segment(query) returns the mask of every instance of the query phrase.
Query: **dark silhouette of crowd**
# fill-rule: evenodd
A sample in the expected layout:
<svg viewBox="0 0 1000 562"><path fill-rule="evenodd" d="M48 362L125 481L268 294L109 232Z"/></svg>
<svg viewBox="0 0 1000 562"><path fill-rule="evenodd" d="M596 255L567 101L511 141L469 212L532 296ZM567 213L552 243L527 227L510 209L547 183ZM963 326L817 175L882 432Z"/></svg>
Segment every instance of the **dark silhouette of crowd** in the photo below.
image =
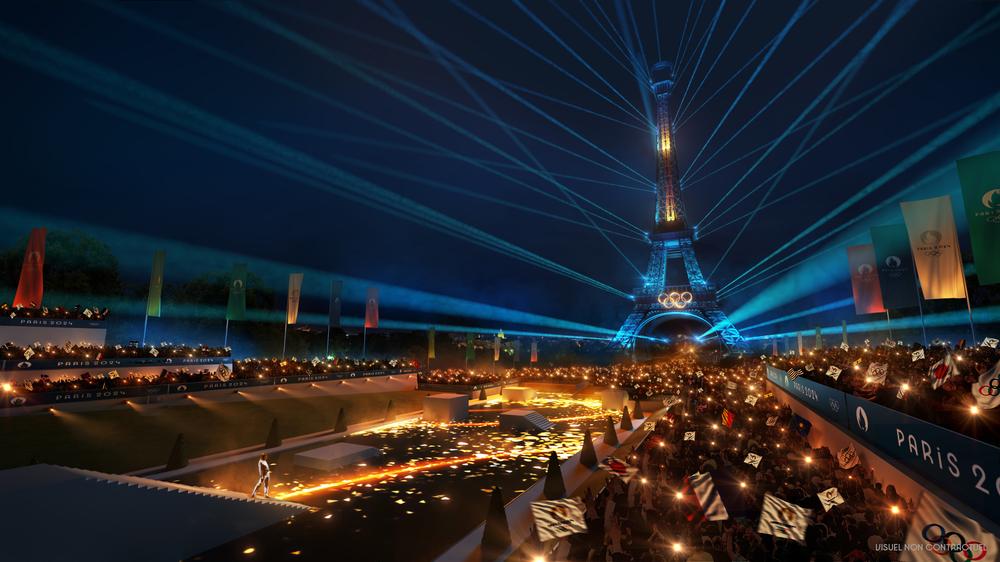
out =
<svg viewBox="0 0 1000 562"><path fill-rule="evenodd" d="M71 308L59 307L50 308L46 307L33 308L21 307L16 307L8 303L0 303L0 314L9 318L61 319L98 320L106 320L109 316L109 308L100 309L96 307L84 307L76 305Z"/></svg>

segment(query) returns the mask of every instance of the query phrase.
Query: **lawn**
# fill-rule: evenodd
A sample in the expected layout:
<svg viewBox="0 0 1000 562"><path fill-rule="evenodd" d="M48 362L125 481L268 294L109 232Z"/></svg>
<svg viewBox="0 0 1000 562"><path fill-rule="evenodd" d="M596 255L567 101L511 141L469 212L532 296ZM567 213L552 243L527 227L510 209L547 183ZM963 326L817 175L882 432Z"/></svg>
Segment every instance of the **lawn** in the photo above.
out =
<svg viewBox="0 0 1000 562"><path fill-rule="evenodd" d="M0 418L0 469L40 462L118 473L136 470L165 463L178 433L183 433L187 457L192 458L264 442L273 419L278 420L280 434L285 438L333 428L339 409L344 408L348 424L381 419L391 398L396 413L420 410L424 393L412 391L352 395L215 403L204 407L188 403L161 407L141 413L128 409L92 412L52 414L46 413Z"/></svg>

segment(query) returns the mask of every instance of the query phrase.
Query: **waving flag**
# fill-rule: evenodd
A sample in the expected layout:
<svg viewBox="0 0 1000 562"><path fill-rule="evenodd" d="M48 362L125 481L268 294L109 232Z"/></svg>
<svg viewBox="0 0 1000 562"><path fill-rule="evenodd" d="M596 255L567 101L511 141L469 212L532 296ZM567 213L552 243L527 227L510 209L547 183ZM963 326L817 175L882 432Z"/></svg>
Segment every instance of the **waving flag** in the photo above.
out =
<svg viewBox="0 0 1000 562"><path fill-rule="evenodd" d="M804 544L806 531L811 519L812 511L790 503L765 492L760 519L757 531L761 534L769 534L775 537L787 538Z"/></svg>
<svg viewBox="0 0 1000 562"><path fill-rule="evenodd" d="M911 362L915 362L925 358L925 350L921 348L921 349L916 350L911 353Z"/></svg>
<svg viewBox="0 0 1000 562"><path fill-rule="evenodd" d="M904 544L930 545L930 548L901 552L900 561L941 562L956 559L963 561L984 561L995 560L1000 544L995 536L986 530L977 522L961 513L961 511L935 499L932 494L924 493L910 522ZM960 548L963 550L950 550L953 548Z"/></svg>
<svg viewBox="0 0 1000 562"><path fill-rule="evenodd" d="M830 365L825 374L829 376L835 380L838 380L841 373L842 373L842 369L836 366Z"/></svg>
<svg viewBox="0 0 1000 562"><path fill-rule="evenodd" d="M979 407L985 409L993 409L1000 405L1000 360L992 368L984 372L979 378L978 383L972 383L972 393Z"/></svg>
<svg viewBox="0 0 1000 562"><path fill-rule="evenodd" d="M875 384L883 384L885 381L887 376L888 366L886 363L877 363L873 362L870 365L866 375L866 383Z"/></svg>
<svg viewBox="0 0 1000 562"><path fill-rule="evenodd" d="M983 347L989 347L995 349L1000 345L1000 339L989 337L985 337L981 345Z"/></svg>
<svg viewBox="0 0 1000 562"><path fill-rule="evenodd" d="M845 503L844 499L836 487L832 487L817 494L825 511L829 511L832 507Z"/></svg>
<svg viewBox="0 0 1000 562"><path fill-rule="evenodd" d="M683 437L683 441L695 441L696 432L690 431L692 432L685 432Z"/></svg>
<svg viewBox="0 0 1000 562"><path fill-rule="evenodd" d="M911 248L924 298L928 300L937 299L966 298L966 290L963 265L959 250L958 236L953 215L950 195L940 197L901 203Z"/></svg>
<svg viewBox="0 0 1000 562"><path fill-rule="evenodd" d="M848 446L840 450L837 455L838 464L842 469L847 470L851 469L859 463L859 458L855 447L853 443L849 443Z"/></svg>
<svg viewBox="0 0 1000 562"><path fill-rule="evenodd" d="M697 503L697 508L693 513L689 513L687 517L689 521L699 520L716 521L729 519L729 515L718 491L715 486L711 474L707 472L698 472L685 478L685 486L684 495L692 495Z"/></svg>
<svg viewBox="0 0 1000 562"><path fill-rule="evenodd" d="M539 540L543 542L549 540L587 532L583 502L580 498L566 498L568 499L546 500L531 502L531 511L534 518Z"/></svg>
<svg viewBox="0 0 1000 562"><path fill-rule="evenodd" d="M379 292L377 287L369 287L367 291L365 321L364 327L368 329L373 329L378 328L379 320Z"/></svg>
<svg viewBox="0 0 1000 562"><path fill-rule="evenodd" d="M623 482L627 482L638 472L638 468L631 466L625 461L612 456L604 458L599 464L600 467L606 470L613 476L617 476L621 478Z"/></svg>
<svg viewBox="0 0 1000 562"><path fill-rule="evenodd" d="M937 389L943 385L950 377L956 375L958 371L950 353L947 353L943 359L932 365L929 372L929 376L933 377L932 388Z"/></svg>
<svg viewBox="0 0 1000 562"><path fill-rule="evenodd" d="M728 427L732 427L735 418L733 413L728 410L724 408L724 409L721 415L722 423Z"/></svg>
<svg viewBox="0 0 1000 562"><path fill-rule="evenodd" d="M753 453L748 453L745 459L745 464L749 464L755 468L758 468L760 463L762 459L761 455Z"/></svg>
<svg viewBox="0 0 1000 562"><path fill-rule="evenodd" d="M43 288L43 270L45 254L46 228L33 228L28 240L13 304L14 307L37 308L42 306Z"/></svg>
<svg viewBox="0 0 1000 562"><path fill-rule="evenodd" d="M297 319L301 295L301 288L303 277L303 273L290 273L289 278L286 314L286 324L293 325L297 323Z"/></svg>
<svg viewBox="0 0 1000 562"><path fill-rule="evenodd" d="M797 377L802 375L805 371L800 368L790 368L787 372L789 379L794 381Z"/></svg>

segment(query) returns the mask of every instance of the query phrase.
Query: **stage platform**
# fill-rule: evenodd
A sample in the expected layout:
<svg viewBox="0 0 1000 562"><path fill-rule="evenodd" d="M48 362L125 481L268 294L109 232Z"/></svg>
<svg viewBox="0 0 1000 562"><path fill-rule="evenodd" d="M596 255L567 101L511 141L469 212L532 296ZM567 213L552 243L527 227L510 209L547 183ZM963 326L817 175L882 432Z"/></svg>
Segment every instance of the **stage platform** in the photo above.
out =
<svg viewBox="0 0 1000 562"><path fill-rule="evenodd" d="M294 458L295 465L322 471L328 471L376 457L381 453L376 447L347 443L336 443L297 453Z"/></svg>
<svg viewBox="0 0 1000 562"><path fill-rule="evenodd" d="M310 509L298 503L262 499L250 500L246 494L170 483L138 477L117 475L52 465L41 464L0 471L0 486L4 500L3 535L9 539L4 542L2 559L52 562L125 561L172 562L187 558Z"/></svg>
<svg viewBox="0 0 1000 562"><path fill-rule="evenodd" d="M449 422L468 418L469 396L464 394L446 393L439 393L425 397L423 403L423 418L426 421L439 422Z"/></svg>
<svg viewBox="0 0 1000 562"><path fill-rule="evenodd" d="M502 394L505 399L514 402L529 402L535 398L536 394L536 390L533 388L517 386L503 387Z"/></svg>
<svg viewBox="0 0 1000 562"><path fill-rule="evenodd" d="M510 431L547 431L555 424L534 410L514 409L501 413L500 418L500 429Z"/></svg>

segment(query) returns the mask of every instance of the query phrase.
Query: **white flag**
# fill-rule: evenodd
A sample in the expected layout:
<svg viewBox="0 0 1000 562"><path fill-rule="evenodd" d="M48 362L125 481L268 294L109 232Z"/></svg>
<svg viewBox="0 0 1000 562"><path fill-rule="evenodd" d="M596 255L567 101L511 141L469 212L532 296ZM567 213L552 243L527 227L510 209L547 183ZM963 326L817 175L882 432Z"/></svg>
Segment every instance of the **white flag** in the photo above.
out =
<svg viewBox="0 0 1000 562"><path fill-rule="evenodd" d="M925 358L925 351L921 348L911 353L912 361L910 362L915 362Z"/></svg>
<svg viewBox="0 0 1000 562"><path fill-rule="evenodd" d="M695 373L698 378L702 378L704 375L702 371L700 370L699 370Z"/></svg>
<svg viewBox="0 0 1000 562"><path fill-rule="evenodd" d="M752 405L755 405L759 397L751 395L746 397L745 403Z"/></svg>
<svg viewBox="0 0 1000 562"><path fill-rule="evenodd" d="M998 551L998 542L996 537L982 528L978 523L946 505L936 501L931 494L923 493L919 502L918 507L910 522L904 544L930 545L930 548L905 550L900 554L900 560L908 562L941 562L953 559L986 561L995 559L995 555ZM958 546L969 549L963 552L949 552L949 548ZM957 537L965 540L961 543L957 543Z"/></svg>
<svg viewBox="0 0 1000 562"><path fill-rule="evenodd" d="M158 356L159 352L158 351L155 347L152 347L150 350L150 356L151 354L154 358Z"/></svg>
<svg viewBox="0 0 1000 562"><path fill-rule="evenodd" d="M837 456L840 467L845 470L851 469L859 463L859 459L855 447L852 442L849 445L839 451Z"/></svg>
<svg viewBox="0 0 1000 562"><path fill-rule="evenodd" d="M849 346L846 342L842 342L840 346L841 349L845 351L847 351L849 350Z"/></svg>
<svg viewBox="0 0 1000 562"><path fill-rule="evenodd" d="M695 432L691 431L693 432L685 432L684 434L683 441L694 441L695 439Z"/></svg>
<svg viewBox="0 0 1000 562"><path fill-rule="evenodd" d="M983 347L988 347L996 349L1000 343L1000 339L990 337L986 337L983 341L981 345Z"/></svg>
<svg viewBox="0 0 1000 562"><path fill-rule="evenodd" d="M839 367L831 365L827 370L826 374L835 380L838 380L840 375L842 371Z"/></svg>
<svg viewBox="0 0 1000 562"><path fill-rule="evenodd" d="M775 426L777 422L778 418L777 416L768 416L766 420L766 426L771 427Z"/></svg>
<svg viewBox="0 0 1000 562"><path fill-rule="evenodd" d="M870 364L866 377L866 384L883 384L886 379L888 369L888 365L885 363L876 363L874 362Z"/></svg>
<svg viewBox="0 0 1000 562"><path fill-rule="evenodd" d="M825 511L829 511L833 507L844 503L845 501L835 486L817 494Z"/></svg>
<svg viewBox="0 0 1000 562"><path fill-rule="evenodd" d="M735 382L729 381L731 382L727 382L727 389L731 390L735 390L737 389L737 385Z"/></svg>
<svg viewBox="0 0 1000 562"><path fill-rule="evenodd" d="M220 364L215 373L216 378L217 378L221 381L225 382L229 380L231 375L231 369L227 368L225 364Z"/></svg>
<svg viewBox="0 0 1000 562"><path fill-rule="evenodd" d="M35 353L31 347L27 347L24 353L24 357L26 361L30 360L30 359Z"/></svg>
<svg viewBox="0 0 1000 562"><path fill-rule="evenodd" d="M971 389L973 395L979 407L985 409L993 409L1000 405L1000 360L993 367L982 374L977 383L973 383Z"/></svg>
<svg viewBox="0 0 1000 562"><path fill-rule="evenodd" d="M869 347L871 342L870 339L865 338L864 343L865 347Z"/></svg>
<svg viewBox="0 0 1000 562"><path fill-rule="evenodd" d="M811 372L815 370L813 364L810 363L805 366L805 370L808 372Z"/></svg>
<svg viewBox="0 0 1000 562"><path fill-rule="evenodd" d="M756 468L758 468L760 463L762 459L762 456L754 453L748 453L747 457L746 457L744 462L751 465Z"/></svg>
<svg viewBox="0 0 1000 562"><path fill-rule="evenodd" d="M765 493L760 519L757 531L761 534L769 534L776 537L785 538L804 543L806 531L811 518L812 510L806 509L775 497L768 493Z"/></svg>
<svg viewBox="0 0 1000 562"><path fill-rule="evenodd" d="M953 361L950 352L943 359L932 365L929 371L929 376L933 378L932 385L932 389L937 389L941 386L952 376L956 375L958 371Z"/></svg>
<svg viewBox="0 0 1000 562"><path fill-rule="evenodd" d="M538 537L542 542L575 534L586 533L587 529L585 521L583 504L581 498L566 498L568 499L546 500L531 502L531 511L535 521Z"/></svg>
<svg viewBox="0 0 1000 562"><path fill-rule="evenodd" d="M692 489L698 501L701 513L704 519L710 521L726 520L729 519L729 515L718 491L715 487L709 472L702 473L698 472L688 477L688 482Z"/></svg>

